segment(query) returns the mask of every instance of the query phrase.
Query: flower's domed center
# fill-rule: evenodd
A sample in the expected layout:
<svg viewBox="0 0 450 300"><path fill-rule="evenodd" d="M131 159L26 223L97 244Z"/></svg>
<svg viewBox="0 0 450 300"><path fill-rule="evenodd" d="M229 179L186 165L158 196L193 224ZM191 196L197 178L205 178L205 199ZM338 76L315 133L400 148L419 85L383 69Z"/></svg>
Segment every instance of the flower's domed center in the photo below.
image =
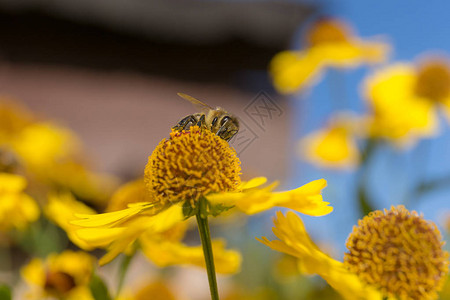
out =
<svg viewBox="0 0 450 300"><path fill-rule="evenodd" d="M193 207L199 198L213 192L223 192L236 190L240 183L240 161L237 157L235 151L229 146L227 142L208 130L202 130L197 126L193 126L187 131L178 132L174 131L170 134L170 139L161 141L152 154L145 169L145 184L151 198L163 205L170 203L189 201Z"/></svg>
<svg viewBox="0 0 450 300"><path fill-rule="evenodd" d="M332 43L347 42L349 35L349 30L344 24L337 20L333 19L322 19L313 24L309 31L307 33L306 40L309 46L315 46L328 43Z"/></svg>
<svg viewBox="0 0 450 300"><path fill-rule="evenodd" d="M415 91L418 96L430 99L434 101L438 102L450 97L450 66L446 62L439 60L432 60L434 61L429 61L421 65L418 70L417 78L417 82L415 87Z"/></svg>
<svg viewBox="0 0 450 300"><path fill-rule="evenodd" d="M50 293L55 294L60 296L65 294L75 287L76 286L74 278L70 275L64 272L58 271L56 272L48 272L46 276L45 286L45 290L49 292Z"/></svg>
<svg viewBox="0 0 450 300"><path fill-rule="evenodd" d="M443 243L439 232L434 223L428 222L415 212L409 212L403 205L383 211L374 211L358 222L358 226L355 226L347 241L347 247L349 251L344 257L344 263L349 270L359 275L362 280L380 289L385 295L396 297L400 299L433 299L437 297L436 292L440 289L448 269L448 253L443 250Z"/></svg>

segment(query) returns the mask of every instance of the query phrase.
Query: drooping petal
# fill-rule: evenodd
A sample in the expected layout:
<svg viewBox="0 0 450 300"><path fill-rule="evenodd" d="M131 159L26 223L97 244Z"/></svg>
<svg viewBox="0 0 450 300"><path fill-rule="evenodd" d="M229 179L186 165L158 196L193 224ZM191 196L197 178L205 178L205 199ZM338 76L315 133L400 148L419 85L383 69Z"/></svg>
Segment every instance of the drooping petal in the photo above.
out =
<svg viewBox="0 0 450 300"><path fill-rule="evenodd" d="M154 206L147 202L141 202L133 205L125 209L117 211L107 213L91 215L87 214L75 214L76 217L80 219L71 221L72 224L77 225L83 227L105 227L114 226L124 222L130 219L144 211Z"/></svg>
<svg viewBox="0 0 450 300"><path fill-rule="evenodd" d="M267 178L263 177L256 177L246 182L242 182L238 189L243 191L258 187L266 183L267 182Z"/></svg>
<svg viewBox="0 0 450 300"><path fill-rule="evenodd" d="M53 194L48 197L48 202L44 210L47 217L54 222L66 232L70 240L79 247L85 250L90 250L94 249L83 240L79 238L75 231L81 228L79 226L71 224L70 222L76 219L75 214L83 214L92 215L96 213L93 209L87 206L83 203L76 200L72 195L67 193L68 194Z"/></svg>
<svg viewBox="0 0 450 300"><path fill-rule="evenodd" d="M184 220L182 209L181 205L172 205L172 206L156 215L150 216L136 213L132 219L128 219L127 223L112 223L106 222L107 226L101 227L93 227L90 222L86 229L85 227L76 231L78 237L92 247L98 247L107 248L108 253L98 262L102 265L108 263L119 254L127 249L145 232L149 234L161 234ZM135 203L130 208L118 212L122 212L133 208L142 209L142 205ZM117 212L107 213L113 214Z"/></svg>
<svg viewBox="0 0 450 300"><path fill-rule="evenodd" d="M305 214L315 216L321 216L329 213L334 209L328 205L328 202L324 202L321 193L323 188L325 188L327 184L326 180L320 179L311 182L305 185L293 190L281 192L276 192L266 193L261 195L256 193L247 193L236 205L238 208L247 214L254 214L278 206L292 209Z"/></svg>
<svg viewBox="0 0 450 300"><path fill-rule="evenodd" d="M321 251L309 237L300 218L292 212L287 212L286 218L281 212L277 212L277 217L274 221L275 226L272 231L280 240L269 241L266 237L257 240L273 249L299 258L301 262L302 268L306 273L319 275L323 278L337 291L346 299L351 300L360 300L364 299L375 300L383 299L381 293L374 288L365 284L354 274L350 272L344 267L343 263L333 259Z"/></svg>

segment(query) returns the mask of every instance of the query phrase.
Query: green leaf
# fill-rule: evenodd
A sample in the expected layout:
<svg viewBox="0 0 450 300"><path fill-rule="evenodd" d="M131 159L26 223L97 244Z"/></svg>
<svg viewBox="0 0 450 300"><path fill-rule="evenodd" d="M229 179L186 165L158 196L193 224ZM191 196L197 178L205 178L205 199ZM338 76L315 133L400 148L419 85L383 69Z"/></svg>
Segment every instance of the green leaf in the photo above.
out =
<svg viewBox="0 0 450 300"><path fill-rule="evenodd" d="M90 288L92 295L95 300L112 300L106 285L102 279L97 275L93 275L93 276L90 283Z"/></svg>
<svg viewBox="0 0 450 300"><path fill-rule="evenodd" d="M10 287L4 284L1 284L0 287L0 300L11 300L12 298L11 290Z"/></svg>
<svg viewBox="0 0 450 300"><path fill-rule="evenodd" d="M185 201L182 208L183 214L185 219L187 219L197 214L198 208L199 207L192 207L190 203L190 201Z"/></svg>

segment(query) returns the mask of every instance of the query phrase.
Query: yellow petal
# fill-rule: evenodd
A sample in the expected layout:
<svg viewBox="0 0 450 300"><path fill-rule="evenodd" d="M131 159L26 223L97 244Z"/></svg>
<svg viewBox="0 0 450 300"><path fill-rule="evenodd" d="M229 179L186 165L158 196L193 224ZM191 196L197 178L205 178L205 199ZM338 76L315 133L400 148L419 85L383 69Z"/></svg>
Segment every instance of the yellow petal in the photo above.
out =
<svg viewBox="0 0 450 300"><path fill-rule="evenodd" d="M78 214L74 215L80 220L75 220L71 222L72 224L84 227L90 227L113 226L123 222L137 215L147 209L152 205L146 202L140 202L128 208L122 210L106 213L93 215L85 214Z"/></svg>
<svg viewBox="0 0 450 300"><path fill-rule="evenodd" d="M121 234L127 229L124 227L118 227L114 228L85 228L77 229L76 232L77 237L83 241L91 247L104 247L108 245L113 241L121 236Z"/></svg>
<svg viewBox="0 0 450 300"><path fill-rule="evenodd" d="M76 219L75 214L87 214L92 215L96 213L95 211L81 202L77 201L71 194L67 193L65 194L51 194L48 199L48 202L44 210L46 215L50 220L54 222L66 232L70 240L79 247L85 250L90 250L94 249L84 241L77 236L76 231L82 227L75 225L71 224L70 222Z"/></svg>
<svg viewBox="0 0 450 300"><path fill-rule="evenodd" d="M258 187L266 183L267 182L267 178L263 177L255 177L257 178L252 178L252 179L246 182L242 182L238 190L246 190Z"/></svg>
<svg viewBox="0 0 450 300"><path fill-rule="evenodd" d="M17 193L23 191L26 186L27 183L25 178L21 176L7 173L0 173L0 193Z"/></svg>
<svg viewBox="0 0 450 300"><path fill-rule="evenodd" d="M152 282L146 285L138 291L135 295L135 296L130 299L137 300L145 300L149 299L149 296L151 296L151 300L175 300L177 299L167 285L167 284L162 281L155 281L157 282Z"/></svg>
<svg viewBox="0 0 450 300"><path fill-rule="evenodd" d="M79 146L79 142L73 133L67 129L61 128L50 123L35 123L28 126L21 131L14 142L13 147L16 152L30 168L47 168L51 165L55 164L58 160L63 159L77 152Z"/></svg>
<svg viewBox="0 0 450 300"><path fill-rule="evenodd" d="M174 265L192 265L205 268L205 261L202 246L191 247L178 242L173 242L155 239L145 234L140 240L140 243L144 254L155 264L160 267L164 267ZM241 258L240 254L233 250L225 250L225 242L222 240L213 240L212 243L215 266L218 273L227 274L232 274L238 272L240 268Z"/></svg>
<svg viewBox="0 0 450 300"><path fill-rule="evenodd" d="M291 212L287 213L286 218L281 212L277 212L277 217L274 221L275 226L272 231L280 240L269 241L266 237L257 240L273 249L296 257L300 259L303 269L310 274L318 274L323 278L338 292L346 299L351 300L360 300L364 299L375 300L383 299L381 293L374 288L365 284L359 279L357 275L351 273L344 267L343 263L335 260L331 258L320 250L313 242L308 235L300 218L295 214Z"/></svg>
<svg viewBox="0 0 450 300"><path fill-rule="evenodd" d="M21 275L28 283L33 284L39 286L44 286L45 282L46 275L43 261L41 259L35 258L34 258L25 266L21 269Z"/></svg>
<svg viewBox="0 0 450 300"><path fill-rule="evenodd" d="M235 205L240 209L247 214L254 214L277 206L289 208L308 215L317 216L321 216L329 213L334 209L328 205L328 202L324 202L321 193L322 189L326 187L327 183L323 178L309 183L296 189L290 191L270 193L266 191L261 194L255 193L243 193L246 195Z"/></svg>
<svg viewBox="0 0 450 300"><path fill-rule="evenodd" d="M270 70L275 88L281 93L286 94L292 93L305 88L311 85L317 81L321 73L322 65L320 58L314 52L306 51L301 52L287 51L283 51L275 56L270 63Z"/></svg>
<svg viewBox="0 0 450 300"><path fill-rule="evenodd" d="M108 203L108 207L106 208L106 212L118 211L119 210L126 209L128 204L132 203L143 202L148 202L147 195L143 178L139 178L139 179L129 182L121 186L114 194Z"/></svg>
<svg viewBox="0 0 450 300"><path fill-rule="evenodd" d="M386 60L390 49L387 44L378 42L365 42L354 39L346 42L326 43L315 46L310 49L310 51L315 53L315 56L320 57L321 61L324 65L341 68L347 68L356 67L362 64L369 63L378 63Z"/></svg>

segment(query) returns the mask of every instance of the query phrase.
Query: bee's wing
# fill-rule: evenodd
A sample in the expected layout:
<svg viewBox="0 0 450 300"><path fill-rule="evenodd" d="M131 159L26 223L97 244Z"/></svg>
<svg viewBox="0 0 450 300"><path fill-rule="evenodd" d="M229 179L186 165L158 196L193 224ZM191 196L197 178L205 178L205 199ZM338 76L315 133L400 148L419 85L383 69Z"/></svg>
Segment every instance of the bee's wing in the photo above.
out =
<svg viewBox="0 0 450 300"><path fill-rule="evenodd" d="M193 97L183 93L177 93L177 95L186 100L192 103L194 106L203 111L213 110L213 108L199 100Z"/></svg>

